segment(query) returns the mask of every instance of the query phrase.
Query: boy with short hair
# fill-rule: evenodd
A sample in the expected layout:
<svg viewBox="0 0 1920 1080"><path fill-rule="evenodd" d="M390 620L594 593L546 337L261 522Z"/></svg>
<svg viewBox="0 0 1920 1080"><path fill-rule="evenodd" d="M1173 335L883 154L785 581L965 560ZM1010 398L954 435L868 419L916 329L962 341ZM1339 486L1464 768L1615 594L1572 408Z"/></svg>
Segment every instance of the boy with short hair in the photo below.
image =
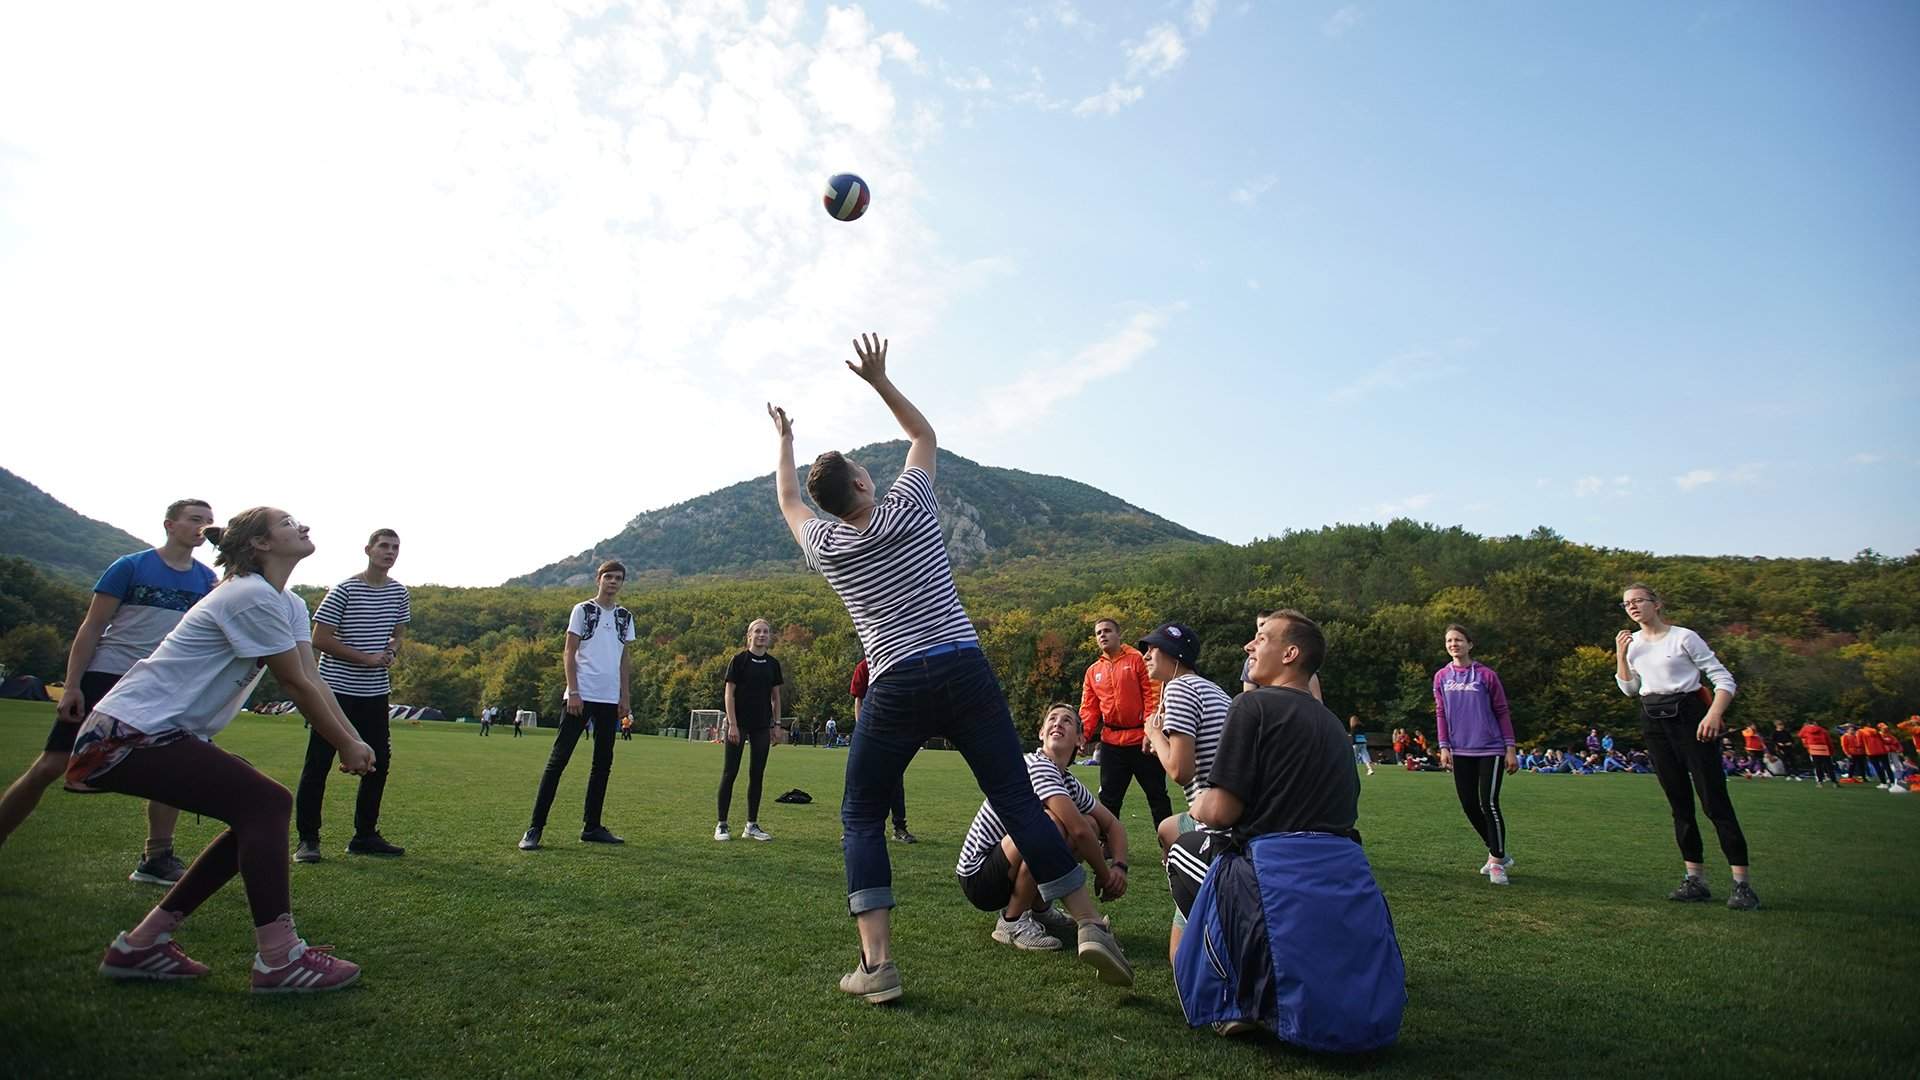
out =
<svg viewBox="0 0 1920 1080"><path fill-rule="evenodd" d="M204 542L203 531L215 522L208 502L183 498L167 506L162 527L166 537L162 545L117 558L96 582L87 613L71 644L65 680L54 723L39 758L0 797L0 844L33 812L46 788L65 774L79 729L93 708L137 662L148 657L191 608L218 584L213 570L194 559L192 552ZM173 853L173 832L180 812L169 805L147 801L148 834L142 858L128 878L136 882L171 885L184 875L185 866Z"/></svg>
<svg viewBox="0 0 1920 1080"><path fill-rule="evenodd" d="M582 843L624 844L624 840L605 827L602 816L613 756L617 721L630 714L629 657L626 647L637 636L631 612L615 603L627 573L621 562L607 559L596 570L596 597L576 604L569 617L564 654L566 687L565 704L558 732L541 779L530 824L518 845L521 850L539 850L548 815L559 783L581 734L591 724L593 743L592 762L584 801Z"/></svg>

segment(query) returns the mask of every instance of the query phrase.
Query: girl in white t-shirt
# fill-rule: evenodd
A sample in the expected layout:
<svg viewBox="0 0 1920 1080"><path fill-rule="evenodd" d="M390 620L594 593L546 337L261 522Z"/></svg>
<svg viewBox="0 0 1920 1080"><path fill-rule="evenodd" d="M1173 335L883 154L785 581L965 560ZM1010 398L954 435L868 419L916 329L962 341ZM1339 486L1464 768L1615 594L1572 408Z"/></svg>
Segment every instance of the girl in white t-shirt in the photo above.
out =
<svg viewBox="0 0 1920 1080"><path fill-rule="evenodd" d="M1639 629L1616 634L1616 681L1621 692L1640 701L1643 736L1659 782L1669 804L1686 872L1682 884L1668 896L1673 901L1701 902L1712 896L1705 882L1702 839L1693 808L1696 794L1717 835L1735 882L1727 905L1734 910L1753 910L1760 903L1750 884L1748 846L1729 797L1719 747L1725 728L1724 716L1737 689L1733 676L1696 632L1664 620L1662 599L1650 587L1636 582L1624 589L1622 607Z"/></svg>
<svg viewBox="0 0 1920 1080"><path fill-rule="evenodd" d="M290 912L289 825L292 797L286 788L210 742L243 705L263 671L270 669L317 732L338 750L341 771L363 776L372 770L373 753L348 724L316 670L305 603L284 587L293 567L315 549L306 527L278 508L255 507L204 534L218 549L225 580L187 614L149 657L137 663L97 705L78 735L67 773L67 787L80 792L107 791L138 796L223 821L230 827L217 836L137 927L117 936L99 963L102 976L123 979L175 980L203 976L210 969L187 956L170 937L186 917L237 873L242 877L257 934L251 986L255 992L317 991L345 986L359 976L358 966L298 939Z"/></svg>

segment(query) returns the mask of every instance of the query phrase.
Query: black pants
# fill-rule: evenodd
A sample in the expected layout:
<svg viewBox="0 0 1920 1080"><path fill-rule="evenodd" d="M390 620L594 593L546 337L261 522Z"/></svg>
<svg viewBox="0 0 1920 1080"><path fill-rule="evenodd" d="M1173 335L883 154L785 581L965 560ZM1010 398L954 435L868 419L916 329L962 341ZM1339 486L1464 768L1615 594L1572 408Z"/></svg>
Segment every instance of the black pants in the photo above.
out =
<svg viewBox="0 0 1920 1080"><path fill-rule="evenodd" d="M585 797L583 820L584 828L589 830L601 827L603 807L613 758L618 708L617 704L586 701L579 716L562 713L560 726L541 779L530 825L534 828L544 828L560 781L576 745L588 722L592 721L593 757Z"/></svg>
<svg viewBox="0 0 1920 1080"><path fill-rule="evenodd" d="M1830 755L1810 755L1810 760L1816 781L1829 781L1838 784L1838 779L1832 764L1832 759Z"/></svg>
<svg viewBox="0 0 1920 1080"><path fill-rule="evenodd" d="M1867 760L1866 755L1857 753L1848 755L1850 767L1849 772L1850 778L1864 782L1868 775Z"/></svg>
<svg viewBox="0 0 1920 1080"><path fill-rule="evenodd" d="M1892 779L1891 766L1887 755L1871 755L1869 760L1876 773L1876 782L1882 784L1890 783Z"/></svg>
<svg viewBox="0 0 1920 1080"><path fill-rule="evenodd" d="M1643 716L1643 734L1656 776L1671 808L1676 839L1684 861L1697 864L1703 861L1703 844L1694 809L1695 794L1716 831L1722 851L1731 866L1748 866L1748 847L1728 794L1718 742L1697 739L1697 728L1709 707L1690 693L1681 699L1678 717L1659 721Z"/></svg>
<svg viewBox="0 0 1920 1080"><path fill-rule="evenodd" d="M1498 860L1506 857L1504 817L1500 806L1499 797L1505 774L1505 760L1503 756L1471 756L1455 753L1452 757L1453 773L1457 796L1468 819L1483 840L1490 855Z"/></svg>
<svg viewBox="0 0 1920 1080"><path fill-rule="evenodd" d="M728 821L734 783L740 768L743 749L750 746L749 783L747 799L749 822L757 822L762 793L764 773L770 747L770 728L763 727L758 729L742 728L740 742L724 742L723 772L717 796L718 822Z"/></svg>
<svg viewBox="0 0 1920 1080"><path fill-rule="evenodd" d="M1100 749L1100 801L1117 817L1120 812L1130 783L1137 779L1148 798L1151 814L1156 825L1172 814L1164 769L1156 757L1146 752L1143 746L1119 746L1104 742Z"/></svg>
<svg viewBox="0 0 1920 1080"><path fill-rule="evenodd" d="M363 741L374 751L375 772L359 779L354 820L355 836L367 836L376 833L390 762L389 695L358 696L335 693L335 698L346 718ZM336 752L316 731L310 731L304 765L295 796L296 828L300 839L317 841L321 830L323 801L328 777L333 768Z"/></svg>

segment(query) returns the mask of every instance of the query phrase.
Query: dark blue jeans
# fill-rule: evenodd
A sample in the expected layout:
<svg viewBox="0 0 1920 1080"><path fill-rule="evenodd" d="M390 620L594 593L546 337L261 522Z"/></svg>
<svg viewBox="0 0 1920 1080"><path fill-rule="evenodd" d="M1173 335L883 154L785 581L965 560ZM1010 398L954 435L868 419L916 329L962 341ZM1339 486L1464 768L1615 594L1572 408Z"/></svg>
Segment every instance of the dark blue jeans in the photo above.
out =
<svg viewBox="0 0 1920 1080"><path fill-rule="evenodd" d="M846 770L842 814L850 913L895 907L884 824L906 767L928 737L943 736L959 750L1038 881L1042 898L1051 902L1084 886L1085 873L1031 788L1021 746L1004 695L988 662L976 646L899 661L871 684L854 731Z"/></svg>

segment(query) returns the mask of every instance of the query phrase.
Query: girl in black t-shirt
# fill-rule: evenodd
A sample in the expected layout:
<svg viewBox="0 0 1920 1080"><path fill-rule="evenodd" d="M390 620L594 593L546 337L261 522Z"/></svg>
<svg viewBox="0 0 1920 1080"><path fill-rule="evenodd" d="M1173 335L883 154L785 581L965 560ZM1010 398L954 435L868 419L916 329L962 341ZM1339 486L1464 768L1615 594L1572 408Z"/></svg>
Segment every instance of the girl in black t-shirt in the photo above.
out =
<svg viewBox="0 0 1920 1080"><path fill-rule="evenodd" d="M748 798L749 820L743 835L762 842L773 839L759 825L758 818L772 722L779 715L783 677L779 662L767 653L771 640L771 625L766 619L757 619L747 628L746 649L735 655L727 670L725 692L726 738L723 771L717 797L718 819L713 839L726 842L732 838L728 822L734 782L740 769L743 741L751 746Z"/></svg>

